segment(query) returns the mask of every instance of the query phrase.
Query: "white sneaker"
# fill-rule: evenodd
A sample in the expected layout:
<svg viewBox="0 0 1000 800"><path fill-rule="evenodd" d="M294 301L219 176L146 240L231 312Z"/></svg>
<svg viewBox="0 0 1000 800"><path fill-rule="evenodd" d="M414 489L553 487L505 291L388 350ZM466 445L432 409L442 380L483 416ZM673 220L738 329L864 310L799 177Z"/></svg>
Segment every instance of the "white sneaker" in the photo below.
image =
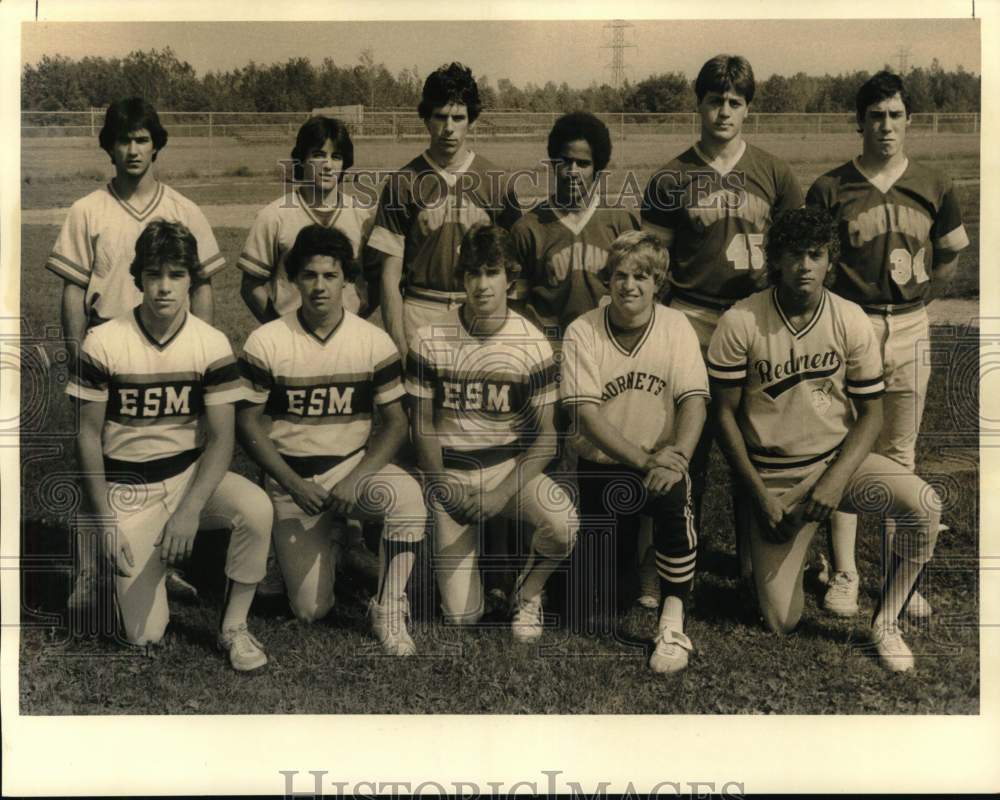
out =
<svg viewBox="0 0 1000 800"><path fill-rule="evenodd" d="M637 604L643 608L653 610L659 609L660 599L659 593L655 594L642 594L637 599Z"/></svg>
<svg viewBox="0 0 1000 800"><path fill-rule="evenodd" d="M408 599L404 595L398 598L387 599L385 603L379 605L373 597L369 604L369 616L372 632L386 654L393 656L411 656L416 654L417 648L407 629L407 619L409 615Z"/></svg>
<svg viewBox="0 0 1000 800"><path fill-rule="evenodd" d="M840 571L833 574L823 600L823 606L825 610L837 616L846 617L856 616L859 609L858 599L860 582L858 574Z"/></svg>
<svg viewBox="0 0 1000 800"><path fill-rule="evenodd" d="M228 652L230 662L233 668L240 672L247 672L260 668L267 664L268 660L262 645L248 630L247 625L244 623L236 627L224 629L219 633L217 642L219 649Z"/></svg>
<svg viewBox="0 0 1000 800"><path fill-rule="evenodd" d="M693 651L693 645L688 637L684 633L668 627L661 627L655 639L655 648L649 659L649 668L656 674L669 674L681 671L686 668L688 664L689 652Z"/></svg>
<svg viewBox="0 0 1000 800"><path fill-rule="evenodd" d="M932 608L929 603L918 591L914 590L907 605L904 607L903 612L910 620L917 621L922 621L931 617L932 613Z"/></svg>
<svg viewBox="0 0 1000 800"><path fill-rule="evenodd" d="M518 600L512 623L512 635L515 640L522 643L530 643L536 641L542 636L543 630L542 607L541 597L530 600Z"/></svg>
<svg viewBox="0 0 1000 800"><path fill-rule="evenodd" d="M873 628L872 635L875 646L882 665L893 672L903 672L911 670L914 666L914 658L912 652L903 639L897 625L894 623Z"/></svg>

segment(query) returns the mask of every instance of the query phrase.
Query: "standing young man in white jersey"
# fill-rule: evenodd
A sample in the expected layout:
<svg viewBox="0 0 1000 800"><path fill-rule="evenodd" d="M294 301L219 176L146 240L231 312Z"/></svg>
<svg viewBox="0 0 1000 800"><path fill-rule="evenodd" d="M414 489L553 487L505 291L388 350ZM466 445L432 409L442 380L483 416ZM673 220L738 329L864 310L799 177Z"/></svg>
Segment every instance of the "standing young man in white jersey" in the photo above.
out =
<svg viewBox="0 0 1000 800"><path fill-rule="evenodd" d="M558 118L549 134L547 152L556 177L553 194L526 213L511 229L522 268L517 284L519 300L523 301L527 317L544 330L556 329L560 339L567 326L579 315L596 307L608 292L598 275L606 263L612 242L622 233L640 228L637 215L625 208L607 208L601 177L611 158L612 148L610 133L603 122L588 112L574 112Z"/></svg>
<svg viewBox="0 0 1000 800"><path fill-rule="evenodd" d="M519 642L535 642L543 633L542 592L547 580L572 549L578 526L572 498L544 472L557 451L553 421L557 373L550 344L539 330L507 306L507 293L519 269L510 233L498 226L485 223L472 226L462 241L457 270L469 300L439 320L418 330L407 360L406 389L415 399L413 434L421 466L427 477L434 525L434 567L446 622L461 625L476 624L485 610L478 562L485 522L499 514L534 526L527 562L514 589L512 636Z"/></svg>
<svg viewBox="0 0 1000 800"><path fill-rule="evenodd" d="M899 76L883 71L875 74L859 90L856 99L856 119L862 138L862 155L817 178L807 194L806 204L827 210L838 221L841 257L834 275L833 291L863 307L875 331L885 365L885 423L874 450L915 471L915 448L925 402L930 371L926 361L929 345L929 326L925 304L941 293L956 272L959 254L969 243L951 180L937 171L908 159L904 150L911 112L910 99ZM835 572L824 606L838 615L856 614L859 582L854 555L856 520L847 519L834 529L833 551ZM932 607L916 591L905 610L912 616L929 617Z"/></svg>
<svg viewBox="0 0 1000 800"><path fill-rule="evenodd" d="M315 115L300 127L291 154L293 187L257 214L238 261L242 273L241 295L258 322L265 323L294 311L301 303L299 288L287 276L285 261L301 230L310 225L338 229L350 240L355 260L360 259L374 219L375 206L367 207L355 197L343 191L344 175L354 164L353 143L346 124L337 119ZM378 561L365 544L360 523L352 520L348 527L342 563L373 581L378 577ZM362 304L354 279L344 287L343 304L347 311L358 314ZM284 593L272 556L267 577L261 587L261 593Z"/></svg>
<svg viewBox="0 0 1000 800"><path fill-rule="evenodd" d="M275 507L274 545L294 614L306 622L323 618L334 604L334 577L344 522L349 517L385 521L379 590L370 607L371 626L387 655L412 656L417 649L406 627L406 585L414 562L416 545L424 538L427 514L419 483L390 461L407 437L408 422L403 405L402 367L398 352L388 334L342 307L344 288L359 272L352 244L342 232L314 224L301 230L284 264L301 297L301 307L251 332L239 363L248 389L248 402L241 404L238 417L241 444L267 474L266 489ZM372 416L377 406L383 424L372 436ZM269 432L263 416L272 418Z"/></svg>
<svg viewBox="0 0 1000 800"><path fill-rule="evenodd" d="M485 159L468 149L466 140L481 110L478 88L470 69L454 62L431 73L425 81L418 110L430 136L427 150L389 177L381 195L369 246L382 255L380 291L383 324L404 356L417 329L455 309L466 297L456 270L459 246L466 229L478 222L494 222L508 229L521 214L515 193L507 188L503 173Z"/></svg>
<svg viewBox="0 0 1000 800"><path fill-rule="evenodd" d="M207 220L195 204L155 178L153 164L167 142L167 131L162 127L155 109L141 98L134 97L113 102L107 110L98 140L114 166L115 176L108 184L73 203L45 266L63 279L61 310L62 334L74 359L86 330L135 309L142 298L129 273L137 238L150 220L161 219L182 223L195 235L201 260L192 276L190 303L192 313L211 324L213 317L213 296L210 278L226 264ZM80 573L67 603L71 609L81 608L91 601L97 584L91 546L77 541ZM171 569L167 585L189 596L197 593Z"/></svg>
<svg viewBox="0 0 1000 800"><path fill-rule="evenodd" d="M774 286L737 303L722 318L710 343L708 362L721 446L755 507L750 546L754 579L763 619L771 630L786 634L798 624L803 606L802 570L816 526L838 510L863 512L866 499L875 494L886 516L908 520L891 544L891 561L872 624L873 641L883 665L896 672L912 669L915 660L896 623L923 567L933 554L940 516L940 501L934 490L899 463L871 451L882 426L883 373L878 343L861 307L829 291L823 286L839 253L837 226L824 210L796 209L778 217L769 231L766 248L768 270Z"/></svg>
<svg viewBox="0 0 1000 800"><path fill-rule="evenodd" d="M705 368L694 329L682 313L655 303L667 275L668 254L656 234L632 231L615 240L604 273L609 281L611 304L585 313L569 326L563 346L561 397L575 419L576 437L570 442L577 452L582 521L613 516L618 540L638 537L640 515L653 518L655 559L662 597L656 646L649 662L652 671L662 674L680 671L687 665L691 642L684 633L684 606L693 584L697 545L688 464L704 426L709 389ZM609 486L624 476L631 478L635 495L641 498L626 511L608 504Z"/></svg>
<svg viewBox="0 0 1000 800"><path fill-rule="evenodd" d="M100 545L115 575L116 596L127 641L136 645L160 642L170 619L165 584L167 566L189 557L199 526L233 528L226 560L227 600L218 641L237 671L252 671L268 662L262 646L247 630L246 619L258 582L263 576L272 523L272 507L262 489L227 469L233 455L234 403L242 393L237 365L227 337L188 312L188 292L200 265L196 239L182 224L154 220L137 240L131 274L144 296L140 307L88 332L81 348L78 374L69 381L66 393L80 400L79 456L88 507L101 531Z"/></svg>
<svg viewBox="0 0 1000 800"><path fill-rule="evenodd" d="M353 195L343 192L344 175L354 164L353 143L346 124L335 118L314 116L300 127L291 154L293 186L257 214L237 263L242 272L241 295L258 322L265 323L295 310L300 304L300 293L287 274L284 264L299 232L308 225L336 228L346 235L352 244L354 259L359 259L371 229L376 207L367 207ZM358 313L361 303L354 283L345 286L344 307L353 313Z"/></svg>
<svg viewBox="0 0 1000 800"><path fill-rule="evenodd" d="M741 132L756 90L752 66L742 56L718 55L703 64L694 85L701 122L700 140L653 175L646 189L642 210L642 228L660 235L668 242L671 263L666 303L687 315L698 335L703 357L721 314L733 303L766 285L762 243L770 221L780 212L802 206L802 192L785 162L745 141ZM709 419L691 465L696 514L700 518L713 425ZM744 577L748 565L741 541L742 515L737 507L737 547Z"/></svg>

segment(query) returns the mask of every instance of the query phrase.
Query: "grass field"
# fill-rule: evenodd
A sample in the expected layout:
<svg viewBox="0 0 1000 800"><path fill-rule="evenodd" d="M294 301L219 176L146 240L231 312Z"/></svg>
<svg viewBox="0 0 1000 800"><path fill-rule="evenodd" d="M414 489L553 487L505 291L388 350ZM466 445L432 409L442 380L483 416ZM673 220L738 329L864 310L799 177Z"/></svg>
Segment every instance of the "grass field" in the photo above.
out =
<svg viewBox="0 0 1000 800"><path fill-rule="evenodd" d="M654 615L634 609L626 615L623 636L585 636L557 624L543 640L542 650L512 648L507 627L489 624L471 632L446 629L432 621L426 556L416 583L418 619L415 637L424 657L400 662L376 655L362 613L367 588L344 580L338 587L338 605L327 619L309 628L292 619L284 603L256 603L252 623L273 661L261 675L236 676L211 648L218 615L223 535L201 534L192 573L207 602L198 606L175 605L166 646L146 652L128 650L106 639L70 640L63 606L71 569L68 523L76 499L72 412L61 394L65 379L64 351L57 338L46 337L46 326L58 325L60 281L42 266L59 229L53 225L22 226L22 333L42 341L55 366L47 375L27 360L22 375L22 572L21 711L28 714L218 713L834 713L973 714L979 709L978 580L978 336L951 328L934 329L935 364L918 452L922 475L943 488L950 532L942 537L924 591L937 610L929 626L908 634L919 663L914 674L898 676L882 670L864 647L865 625L877 593L879 538L871 519L864 522L858 539L864 609L858 618L844 621L824 615L817 606L818 588L811 581L802 626L784 639L765 632L731 574L733 552L726 469L714 454L689 632L698 649L687 672L670 681L654 680L645 668L646 642L654 632ZM25 208L60 208L92 188L107 163L91 142L77 149L62 140L22 151L23 201ZM179 139L163 151L162 173L199 204L264 204L277 194L267 170L284 148L239 153L252 178L199 180L203 152ZM786 142L782 150L761 141L791 161L802 184L852 154L857 140L843 136L833 143ZM229 267L215 280L218 325L238 348L254 323L238 296L239 274ZM964 256L953 296L978 298L978 184L959 187L974 246ZM625 143L629 163L617 168L647 173L687 143L668 140L645 145ZM482 143L481 152L508 169L534 164L542 143ZM967 137L947 151L923 154L957 177L978 177L978 151L969 151ZM358 166L396 166L416 152L413 143L358 146ZM216 228L220 247L232 265L243 243L246 229ZM238 450L233 469L255 476L247 458ZM554 610L567 603L556 587L550 605Z"/></svg>

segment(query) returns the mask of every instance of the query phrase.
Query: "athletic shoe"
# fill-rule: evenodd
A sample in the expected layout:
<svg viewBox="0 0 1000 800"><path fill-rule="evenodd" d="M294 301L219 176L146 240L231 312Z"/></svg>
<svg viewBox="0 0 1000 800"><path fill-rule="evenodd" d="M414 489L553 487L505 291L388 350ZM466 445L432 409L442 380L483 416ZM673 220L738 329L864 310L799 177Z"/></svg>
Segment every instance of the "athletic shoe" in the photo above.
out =
<svg viewBox="0 0 1000 800"><path fill-rule="evenodd" d="M538 640L543 634L542 606L541 597L530 600L518 600L512 623L512 635L515 640L522 643L530 643Z"/></svg>
<svg viewBox="0 0 1000 800"><path fill-rule="evenodd" d="M260 668L267 664L268 660L261 644L248 630L246 622L236 627L223 629L219 634L217 642L220 649L228 652L231 665L236 671L247 672Z"/></svg>
<svg viewBox="0 0 1000 800"><path fill-rule="evenodd" d="M182 574L177 569L169 568L166 574L166 590L169 598L175 600L191 604L199 603L199 594L197 588L185 580Z"/></svg>
<svg viewBox="0 0 1000 800"><path fill-rule="evenodd" d="M649 659L649 668L656 674L669 674L681 671L688 666L688 653L693 651L693 645L688 637L684 633L665 626L659 630L654 642L655 648Z"/></svg>
<svg viewBox="0 0 1000 800"><path fill-rule="evenodd" d="M932 608L928 601L916 590L914 590L906 606L904 607L903 612L911 621L922 621L931 617L932 613Z"/></svg>
<svg viewBox="0 0 1000 800"><path fill-rule="evenodd" d="M832 576L823 600L823 606L825 610L837 616L846 617L856 616L859 609L858 599L860 583L858 573L839 571Z"/></svg>
<svg viewBox="0 0 1000 800"><path fill-rule="evenodd" d="M265 577L258 583L256 593L260 597L276 597L283 596L286 590L281 571L275 557L269 557L267 561Z"/></svg>
<svg viewBox="0 0 1000 800"><path fill-rule="evenodd" d="M656 595L648 594L642 594L637 599L637 604L643 608L651 610L655 610L659 608L661 598L658 593Z"/></svg>
<svg viewBox="0 0 1000 800"><path fill-rule="evenodd" d="M914 658L912 652L903 639L897 625L895 621L891 624L872 629L872 636L878 655L883 666L894 672L903 672L911 670L914 666Z"/></svg>
<svg viewBox="0 0 1000 800"><path fill-rule="evenodd" d="M504 615L510 612L510 602L508 596L502 588L498 587L494 587L486 593L484 605L485 607L484 616Z"/></svg>
<svg viewBox="0 0 1000 800"><path fill-rule="evenodd" d="M342 561L344 568L359 576L376 583L379 579L379 561L377 556L369 550L362 539L348 542L344 547Z"/></svg>
<svg viewBox="0 0 1000 800"><path fill-rule="evenodd" d="M380 605L373 597L369 603L369 618L373 634L379 642L385 654L395 656L408 656L415 655L417 651L415 644L408 631L406 622L409 615L408 600L405 595Z"/></svg>

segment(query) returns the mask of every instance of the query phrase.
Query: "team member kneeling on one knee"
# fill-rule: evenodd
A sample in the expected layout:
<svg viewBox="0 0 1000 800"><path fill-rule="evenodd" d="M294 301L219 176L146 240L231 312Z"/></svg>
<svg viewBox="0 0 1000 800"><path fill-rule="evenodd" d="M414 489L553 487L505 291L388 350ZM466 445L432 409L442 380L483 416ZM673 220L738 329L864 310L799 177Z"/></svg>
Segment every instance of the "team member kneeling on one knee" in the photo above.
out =
<svg viewBox="0 0 1000 800"><path fill-rule="evenodd" d="M892 540L891 561L873 622L873 640L882 663L891 670L904 671L913 667L913 655L899 633L896 621L922 569L934 551L940 515L940 500L931 488L901 464L871 452L882 426L883 365L871 324L861 307L826 290L824 283L839 254L837 226L824 210L800 209L781 214L769 230L765 249L772 287L737 303L722 317L709 345L708 362L722 445L758 512L750 540L754 579L765 623L774 631L786 633L797 625L803 608L802 568L817 525L836 511L864 512L866 497L885 497L884 516L906 523Z"/></svg>
<svg viewBox="0 0 1000 800"><path fill-rule="evenodd" d="M226 560L227 599L218 641L237 671L254 670L268 661L261 645L247 630L246 619L259 580L263 577L272 524L272 507L261 488L227 470L233 454L234 403L243 394L236 362L227 337L188 311L190 283L201 271L197 240L183 224L156 220L137 238L131 272L143 300L136 308L88 332L81 347L78 373L70 379L66 393L80 400L79 457L87 501L102 529L103 552L114 570L116 595L127 641L137 645L160 642L170 619L165 582L167 566L189 557L199 526L233 528Z"/></svg>
<svg viewBox="0 0 1000 800"><path fill-rule="evenodd" d="M250 393L238 416L241 443L268 475L265 487L275 507L274 546L295 616L308 622L324 617L333 605L336 560L341 554L345 516L384 521L379 589L369 608L373 632L388 655L412 655L417 651L405 624L408 611L405 590L415 558L415 546L424 536L427 516L420 485L411 475L389 462L407 437L408 420L401 401L404 393L400 355L388 334L343 308L344 287L358 272L350 240L338 230L315 225L301 229L285 261L285 271L301 295L301 307L261 326L248 337L239 364ZM372 414L377 405L382 423L372 436ZM265 414L273 420L269 434L261 422Z"/></svg>

